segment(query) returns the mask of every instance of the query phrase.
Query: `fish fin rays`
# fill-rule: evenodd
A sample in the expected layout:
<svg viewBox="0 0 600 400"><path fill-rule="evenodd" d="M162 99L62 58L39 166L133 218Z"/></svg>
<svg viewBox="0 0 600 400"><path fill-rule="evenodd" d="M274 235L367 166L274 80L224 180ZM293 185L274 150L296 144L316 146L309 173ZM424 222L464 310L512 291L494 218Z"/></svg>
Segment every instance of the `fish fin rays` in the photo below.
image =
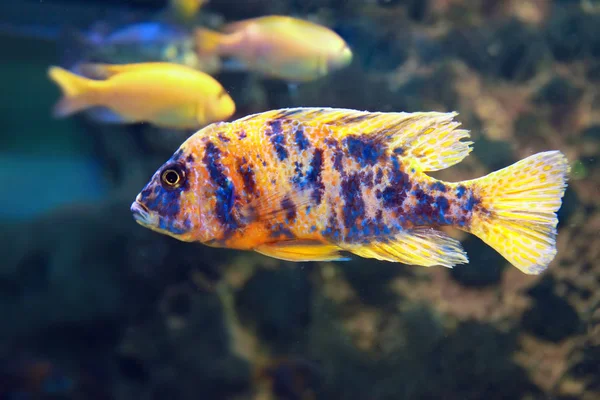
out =
<svg viewBox="0 0 600 400"><path fill-rule="evenodd" d="M290 108L270 111L265 113L249 115L239 121L244 122L257 118L275 119L286 118L320 124L335 126L342 126L346 128L333 133L340 135L340 139L347 136L356 135L375 135L382 144L387 144L389 151L393 152L413 161L418 169L422 171L435 171L447 168L460 162L471 152L471 141L460 141L469 137L469 131L462 129L457 129L461 123L454 120L456 112L444 113L440 112L394 113L371 112L333 108Z"/></svg>
<svg viewBox="0 0 600 400"><path fill-rule="evenodd" d="M291 241L279 242L259 246L253 250L264 255L278 259L297 262L310 261L345 261L350 259L339 253L341 249L335 245L322 243L317 241L303 240L292 240Z"/></svg>
<svg viewBox="0 0 600 400"><path fill-rule="evenodd" d="M475 210L469 231L477 236L497 251L510 263L526 274L539 274L545 270L557 254L556 241L558 219L556 213L561 206L570 169L568 161L560 151L547 151L530 156L514 164L485 176L468 182L480 189L482 209Z"/></svg>
<svg viewBox="0 0 600 400"><path fill-rule="evenodd" d="M48 69L48 74L51 80L55 82L61 90L63 95L61 99L56 103L53 109L53 117L60 118L68 116L84 109L92 105L94 98L94 91L98 86L96 82L75 74L62 68L53 66Z"/></svg>
<svg viewBox="0 0 600 400"><path fill-rule="evenodd" d="M413 160L421 171L435 171L445 169L461 162L473 150L470 146L473 142L460 140L470 138L469 131L462 129L458 129L460 122L453 120L457 113L426 112L411 114L410 122L403 127L404 132L400 132L392 137L391 144L392 149L402 149L402 156Z"/></svg>
<svg viewBox="0 0 600 400"><path fill-rule="evenodd" d="M354 245L343 245L343 249L364 258L373 258L384 261L399 262L410 265L426 266L427 267L439 265L451 268L455 265L468 263L468 258L461 245L457 240L451 238L442 232L434 229L418 228L404 231L386 241L374 241L366 244Z"/></svg>
<svg viewBox="0 0 600 400"><path fill-rule="evenodd" d="M295 191L291 194L286 191L277 191L267 196L259 196L240 209L238 213L239 218L246 223L257 221L268 222L274 222L285 221L290 223L293 221L286 221L293 219L295 213L306 212L306 208L311 206L313 202L310 196L311 194L309 190Z"/></svg>

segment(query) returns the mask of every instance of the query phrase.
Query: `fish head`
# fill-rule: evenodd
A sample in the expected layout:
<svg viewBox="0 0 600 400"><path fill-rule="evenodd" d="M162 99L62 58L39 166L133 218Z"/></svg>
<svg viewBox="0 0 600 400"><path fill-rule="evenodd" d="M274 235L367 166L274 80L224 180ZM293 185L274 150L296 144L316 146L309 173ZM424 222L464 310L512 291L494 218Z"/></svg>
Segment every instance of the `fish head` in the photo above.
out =
<svg viewBox="0 0 600 400"><path fill-rule="evenodd" d="M233 115L236 109L236 106L234 101L224 88L221 89L211 101L205 102L203 101L198 104L206 104L206 109L201 106L197 111L197 119L200 124L205 124L208 122L221 121L226 120Z"/></svg>
<svg viewBox="0 0 600 400"><path fill-rule="evenodd" d="M169 160L158 169L144 188L137 196L131 207L131 211L136 222L143 226L152 230L175 238L184 241L192 241L197 240L202 231L202 215L199 209L200 204L195 186L199 179L195 167L193 155L186 149L184 144Z"/></svg>
<svg viewBox="0 0 600 400"><path fill-rule="evenodd" d="M330 71L334 70L338 70L343 68L347 66L352 62L353 56L352 50L350 48L344 41L342 46L330 54L330 56L328 59L328 68Z"/></svg>

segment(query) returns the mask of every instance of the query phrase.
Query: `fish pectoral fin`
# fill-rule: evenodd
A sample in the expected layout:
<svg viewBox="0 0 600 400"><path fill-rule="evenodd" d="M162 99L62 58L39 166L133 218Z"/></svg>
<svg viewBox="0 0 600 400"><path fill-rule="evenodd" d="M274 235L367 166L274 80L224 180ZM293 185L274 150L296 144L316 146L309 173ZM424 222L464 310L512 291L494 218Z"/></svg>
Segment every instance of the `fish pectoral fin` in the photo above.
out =
<svg viewBox="0 0 600 400"><path fill-rule="evenodd" d="M460 141L470 136L468 130L458 129L460 123L454 120L456 112L445 113L441 112L389 113L360 111L354 110L330 108L288 108L247 116L239 121L244 122L257 118L262 119L277 119L284 118L345 128L337 130L333 133L339 135L339 139L355 136L361 137L372 136L374 143L388 147L390 153L394 152L415 165L420 171L434 171L444 169L456 164L463 160L472 150L470 141Z"/></svg>
<svg viewBox="0 0 600 400"><path fill-rule="evenodd" d="M458 264L468 263L468 258L461 245L458 241L437 230L429 228L416 228L404 231L386 241L375 241L365 244L341 246L343 249L365 258L373 258L381 260L428 267L438 265L451 268Z"/></svg>
<svg viewBox="0 0 600 400"><path fill-rule="evenodd" d="M85 112L85 114L90 120L106 124L123 124L131 122L121 115L107 107L99 106L89 108Z"/></svg>
<svg viewBox="0 0 600 400"><path fill-rule="evenodd" d="M337 246L316 241L302 240L290 240L292 241L279 242L261 245L253 250L259 253L274 258L289 261L299 262L308 261L345 261L350 259L338 253L341 249Z"/></svg>
<svg viewBox="0 0 600 400"><path fill-rule="evenodd" d="M312 206L311 193L309 190L299 190L294 192L284 191L277 191L267 196L259 196L244 206L239 213L239 217L247 223L258 221L278 223L284 221L291 224L290 218L294 217L297 213L306 211L306 207Z"/></svg>

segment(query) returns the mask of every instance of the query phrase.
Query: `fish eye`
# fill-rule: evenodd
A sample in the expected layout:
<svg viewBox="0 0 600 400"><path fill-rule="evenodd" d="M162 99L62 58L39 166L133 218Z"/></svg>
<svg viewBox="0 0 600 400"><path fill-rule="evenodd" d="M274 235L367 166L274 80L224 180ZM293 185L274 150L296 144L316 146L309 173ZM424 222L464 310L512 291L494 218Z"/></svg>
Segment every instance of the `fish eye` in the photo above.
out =
<svg viewBox="0 0 600 400"><path fill-rule="evenodd" d="M183 183L185 178L185 174L183 170L180 166L175 164L176 165L171 165L166 167L163 171L161 175L161 183L165 189L174 189L180 187Z"/></svg>

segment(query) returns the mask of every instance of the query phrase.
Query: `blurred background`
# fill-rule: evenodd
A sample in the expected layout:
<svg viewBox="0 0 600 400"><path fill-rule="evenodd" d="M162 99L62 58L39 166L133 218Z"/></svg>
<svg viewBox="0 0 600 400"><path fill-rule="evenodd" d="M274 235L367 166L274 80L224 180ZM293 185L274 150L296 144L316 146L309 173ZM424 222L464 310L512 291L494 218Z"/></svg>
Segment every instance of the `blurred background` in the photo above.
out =
<svg viewBox="0 0 600 400"><path fill-rule="evenodd" d="M436 399L600 399L600 111L600 1L588 0L217 0L189 2L149 0L20 0L0 2L0 128L0 222L0 399L223 399L296 400L337 399L360 400ZM52 108L62 94L46 73L51 64L71 69L82 61L121 63L164 61L184 64L214 76L236 103L234 118L275 108L301 106L341 107L373 111L458 111L461 124L472 133L474 152L458 165L433 175L449 181L476 178L539 151L561 149L571 162L572 173L559 216L558 256L541 276L525 276L473 235L459 235L471 262L453 269L425 268L359 259L344 263L289 263L254 254L180 242L136 225L128 207L150 177L194 130L165 129L149 124L102 124L83 113L64 119L52 118ZM285 15L312 21L335 31L353 51L352 63L306 83L277 79L231 62L199 55L193 42L195 26L217 29L225 23L269 15Z"/></svg>

